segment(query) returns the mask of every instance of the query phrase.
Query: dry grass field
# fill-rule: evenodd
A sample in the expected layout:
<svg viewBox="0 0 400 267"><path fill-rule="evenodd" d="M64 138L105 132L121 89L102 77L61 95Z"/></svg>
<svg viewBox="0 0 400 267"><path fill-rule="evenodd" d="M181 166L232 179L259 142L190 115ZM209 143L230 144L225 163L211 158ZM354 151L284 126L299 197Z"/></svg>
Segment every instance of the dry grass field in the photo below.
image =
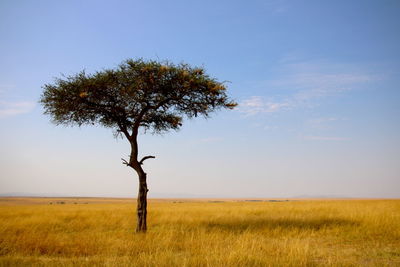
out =
<svg viewBox="0 0 400 267"><path fill-rule="evenodd" d="M227 200L222 201L200 200L150 200L148 221L149 229L147 234L135 234L135 200L125 199L70 198L59 199L51 198L0 198L0 266L400 266L400 200L319 200L261 201Z"/></svg>

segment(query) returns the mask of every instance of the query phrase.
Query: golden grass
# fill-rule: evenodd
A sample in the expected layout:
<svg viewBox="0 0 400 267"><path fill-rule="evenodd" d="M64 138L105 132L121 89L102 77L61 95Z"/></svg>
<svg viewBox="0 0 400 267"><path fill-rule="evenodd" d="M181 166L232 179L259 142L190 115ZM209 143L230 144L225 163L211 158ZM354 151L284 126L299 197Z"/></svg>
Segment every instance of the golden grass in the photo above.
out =
<svg viewBox="0 0 400 267"><path fill-rule="evenodd" d="M61 199L39 198L0 198L0 266L7 266L400 266L400 200L298 200L283 202L249 202L234 200L219 202L211 202L204 200L149 200L149 231L145 234L135 234L135 204L133 200L125 199L113 199L69 198Z"/></svg>

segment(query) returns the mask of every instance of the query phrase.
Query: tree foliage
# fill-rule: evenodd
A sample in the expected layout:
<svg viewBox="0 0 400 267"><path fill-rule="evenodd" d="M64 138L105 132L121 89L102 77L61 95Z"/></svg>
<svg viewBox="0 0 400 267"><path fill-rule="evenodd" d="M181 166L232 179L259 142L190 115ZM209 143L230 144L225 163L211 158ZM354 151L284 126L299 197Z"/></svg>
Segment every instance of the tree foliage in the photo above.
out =
<svg viewBox="0 0 400 267"><path fill-rule="evenodd" d="M56 124L75 124L79 125L88 124L97 124L115 129L123 132L127 130L132 131L140 127L158 133L171 129L178 129L182 124L183 116L194 117L201 115L207 117L212 112L221 108L233 108L237 104L227 98L225 85L205 73L204 69L183 64L176 65L168 62L137 60L130 59L125 61L115 69L108 69L92 74L88 74L84 71L74 75L55 80L54 84L46 84L40 102L44 105L45 113L50 115Z"/></svg>

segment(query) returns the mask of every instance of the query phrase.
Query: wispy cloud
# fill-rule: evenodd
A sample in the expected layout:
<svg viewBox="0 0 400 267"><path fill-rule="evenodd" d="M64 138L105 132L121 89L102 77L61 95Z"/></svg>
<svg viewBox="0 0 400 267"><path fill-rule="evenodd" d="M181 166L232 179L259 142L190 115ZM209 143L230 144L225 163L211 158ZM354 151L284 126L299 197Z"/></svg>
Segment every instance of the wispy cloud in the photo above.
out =
<svg viewBox="0 0 400 267"><path fill-rule="evenodd" d="M324 62L292 62L285 60L275 74L276 78L260 82L259 87L265 88L269 92L276 90L279 94L272 95L267 98L264 96L252 96L240 102L238 111L248 115L254 115L262 113L269 113L296 108L296 107L313 106L317 105L320 99L330 97L359 88L366 84L380 79L379 75L374 75L361 70L356 67L343 64L331 64Z"/></svg>
<svg viewBox="0 0 400 267"><path fill-rule="evenodd" d="M269 100L262 99L264 98L260 96L253 96L249 98L242 101L239 106L238 110L243 113L247 115L255 115L261 113L271 113L279 111L283 109L285 109L290 108L290 104L287 102L276 102Z"/></svg>
<svg viewBox="0 0 400 267"><path fill-rule="evenodd" d="M361 68L353 65L322 62L303 61L301 62L288 62L280 66L277 79L270 80L267 84L269 86L275 86L279 88L287 88L298 91L295 95L298 99L307 99L321 97L352 90L363 84L374 81L378 79L378 75L369 73Z"/></svg>
<svg viewBox="0 0 400 267"><path fill-rule="evenodd" d="M306 136L303 138L307 140L324 141L347 141L350 139L341 137L321 136Z"/></svg>
<svg viewBox="0 0 400 267"><path fill-rule="evenodd" d="M300 102L336 95L336 94L352 90L356 88L360 85L374 80L374 77L364 74L359 74L355 73L351 74L343 73L334 73L330 74L314 72L316 73L306 73L298 73L289 75L282 81L276 81L277 86L278 85L292 88L298 92L293 95L294 101Z"/></svg>
<svg viewBox="0 0 400 267"><path fill-rule="evenodd" d="M318 118L314 118L307 120L306 124L312 128L319 129L327 129L332 128L333 125L337 125L337 124L346 120L348 120L344 118L330 117L322 117Z"/></svg>
<svg viewBox="0 0 400 267"><path fill-rule="evenodd" d="M28 101L10 102L0 101L0 118L4 118L13 116L30 112L35 106L35 102Z"/></svg>

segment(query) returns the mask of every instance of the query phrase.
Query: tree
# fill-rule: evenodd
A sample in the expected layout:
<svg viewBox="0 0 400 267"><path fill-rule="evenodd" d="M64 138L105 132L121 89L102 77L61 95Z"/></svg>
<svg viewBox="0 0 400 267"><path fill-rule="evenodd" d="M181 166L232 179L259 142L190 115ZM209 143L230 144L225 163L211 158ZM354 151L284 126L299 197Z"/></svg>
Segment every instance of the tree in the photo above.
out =
<svg viewBox="0 0 400 267"><path fill-rule="evenodd" d="M82 71L74 75L56 79L53 84L44 84L40 102L44 107L44 113L50 115L54 124L73 125L97 124L114 129L116 135L125 136L130 143L131 153L128 160L122 159L123 163L136 171L139 179L139 190L137 200L137 232L145 232L147 228L147 175L144 171L142 166L145 160L156 157L150 156L138 157L139 153L137 138L141 128L144 132L161 133L172 129L177 130L182 124L183 117L192 118L200 115L207 117L213 112L222 108L233 109L237 104L228 98L225 85L206 74L203 68L193 67L183 63L178 65L168 62L137 60L129 59L120 64L116 69L108 69L91 74Z"/></svg>

